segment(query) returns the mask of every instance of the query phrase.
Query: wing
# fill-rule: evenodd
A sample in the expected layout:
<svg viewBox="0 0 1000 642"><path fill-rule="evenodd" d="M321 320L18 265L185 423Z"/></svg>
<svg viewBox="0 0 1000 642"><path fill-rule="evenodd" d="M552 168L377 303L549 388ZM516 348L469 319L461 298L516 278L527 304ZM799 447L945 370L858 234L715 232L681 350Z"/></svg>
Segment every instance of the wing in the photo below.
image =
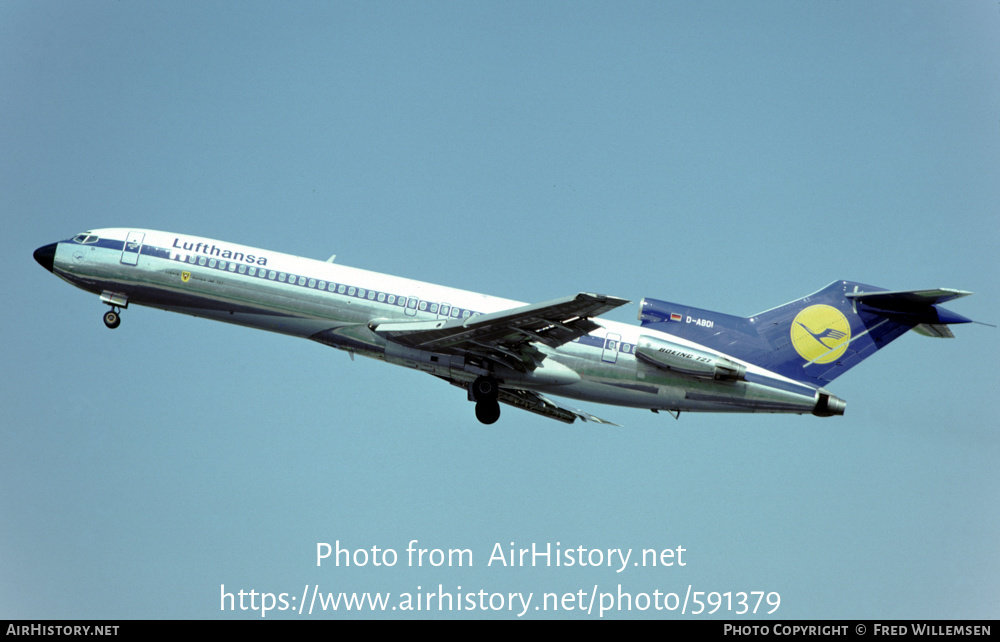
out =
<svg viewBox="0 0 1000 642"><path fill-rule="evenodd" d="M499 364L523 372L534 369L544 356L531 344L537 342L554 348L586 334L600 327L590 319L629 302L625 299L588 293L581 293L574 296L477 316L467 319L380 323L376 320L368 324L372 331L396 343L416 349L467 357ZM577 419L605 424L618 425L579 410L563 406L538 393L526 390L500 387L498 401L567 423L572 423ZM445 379L458 387L467 388L467 382Z"/></svg>
<svg viewBox="0 0 1000 642"><path fill-rule="evenodd" d="M376 320L369 324L370 329L390 341L416 349L454 355L468 355L526 372L534 368L537 350L530 343L538 342L555 348L600 327L590 319L629 302L625 299L588 293L581 293L570 297L476 316L464 319L404 322L389 321L380 323Z"/></svg>

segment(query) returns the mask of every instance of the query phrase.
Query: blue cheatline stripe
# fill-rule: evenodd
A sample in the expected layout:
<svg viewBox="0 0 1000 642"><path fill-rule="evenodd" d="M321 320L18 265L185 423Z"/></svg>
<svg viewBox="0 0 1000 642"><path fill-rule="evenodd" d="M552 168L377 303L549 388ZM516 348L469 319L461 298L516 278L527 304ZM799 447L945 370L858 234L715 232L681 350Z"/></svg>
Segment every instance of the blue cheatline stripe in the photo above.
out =
<svg viewBox="0 0 1000 642"><path fill-rule="evenodd" d="M438 303L398 294L388 293L352 285L327 281L323 279L276 270L243 262L191 253L177 252L173 250L144 244L141 249L141 255L168 260L186 265L196 266L227 273L320 291L402 308L409 306L429 314L438 314L439 310L446 309L449 318L457 319L470 318L480 312L449 305L442 306ZM103 239L94 245L115 250L123 250L124 242L111 239Z"/></svg>

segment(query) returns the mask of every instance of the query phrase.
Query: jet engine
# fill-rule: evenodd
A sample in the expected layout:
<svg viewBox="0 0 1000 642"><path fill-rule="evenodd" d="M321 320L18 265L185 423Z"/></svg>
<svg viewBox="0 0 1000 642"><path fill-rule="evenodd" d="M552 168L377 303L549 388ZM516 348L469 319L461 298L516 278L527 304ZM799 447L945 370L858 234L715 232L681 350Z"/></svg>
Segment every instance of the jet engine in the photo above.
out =
<svg viewBox="0 0 1000 642"><path fill-rule="evenodd" d="M637 357L655 366L697 378L730 381L745 379L746 367L720 354L706 350L692 348L658 338L640 335L635 352Z"/></svg>

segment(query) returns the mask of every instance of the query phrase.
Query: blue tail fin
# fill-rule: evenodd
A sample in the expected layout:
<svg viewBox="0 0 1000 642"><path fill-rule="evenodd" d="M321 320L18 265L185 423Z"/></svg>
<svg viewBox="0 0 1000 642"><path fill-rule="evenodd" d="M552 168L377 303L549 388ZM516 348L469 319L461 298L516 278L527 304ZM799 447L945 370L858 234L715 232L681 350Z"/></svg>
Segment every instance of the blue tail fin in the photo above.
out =
<svg viewBox="0 0 1000 642"><path fill-rule="evenodd" d="M738 317L648 298L643 300L639 318L643 326L681 337L796 380L819 386L824 386L910 329L929 336L952 337L948 324L972 321L936 305L972 293L949 289L892 291L848 281L838 281L811 295L750 317Z"/></svg>

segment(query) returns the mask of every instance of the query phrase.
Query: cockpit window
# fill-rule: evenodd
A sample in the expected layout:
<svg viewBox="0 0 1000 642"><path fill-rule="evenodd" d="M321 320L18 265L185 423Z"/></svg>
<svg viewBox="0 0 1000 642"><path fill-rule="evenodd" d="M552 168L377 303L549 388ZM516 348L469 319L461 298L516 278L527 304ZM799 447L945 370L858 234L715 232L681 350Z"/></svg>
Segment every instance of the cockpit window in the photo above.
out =
<svg viewBox="0 0 1000 642"><path fill-rule="evenodd" d="M82 244L91 244L96 243L100 238L96 235L85 233L81 233L72 238L73 241Z"/></svg>

